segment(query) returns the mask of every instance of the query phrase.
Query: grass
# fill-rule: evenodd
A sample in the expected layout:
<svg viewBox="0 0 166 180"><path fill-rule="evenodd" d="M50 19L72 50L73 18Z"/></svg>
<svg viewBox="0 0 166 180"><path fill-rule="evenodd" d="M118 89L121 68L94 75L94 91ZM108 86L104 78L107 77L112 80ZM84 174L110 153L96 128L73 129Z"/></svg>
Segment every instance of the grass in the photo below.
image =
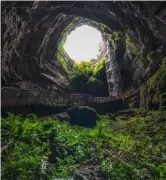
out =
<svg viewBox="0 0 166 180"><path fill-rule="evenodd" d="M130 117L124 121L119 119L117 115L113 120L106 116L102 116L97 123L96 127L92 129L83 128L78 126L71 126L66 122L61 122L52 119L44 120L38 119L35 115L23 116L16 116L11 114L6 118L2 118L2 179L6 180L13 179L11 180L44 179L51 179L60 178L67 179L75 177L74 173L77 171L81 175L82 171L79 171L84 164L87 162L89 167L94 159L100 168L100 176L105 179L120 180L135 180L143 179L162 180L166 179L166 164L164 159L166 151L165 135L166 129L166 111L151 111L135 110L135 115ZM53 164L50 166L47 161L51 159Z"/></svg>

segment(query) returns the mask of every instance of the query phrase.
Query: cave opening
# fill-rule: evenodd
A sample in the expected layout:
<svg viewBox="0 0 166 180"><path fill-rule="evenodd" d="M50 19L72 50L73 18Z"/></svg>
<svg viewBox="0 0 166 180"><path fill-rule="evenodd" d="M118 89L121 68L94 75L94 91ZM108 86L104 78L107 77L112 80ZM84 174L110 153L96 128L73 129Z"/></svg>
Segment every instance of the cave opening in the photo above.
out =
<svg viewBox="0 0 166 180"><path fill-rule="evenodd" d="M94 96L104 96L108 97L109 95L108 90L108 86L106 70L105 61L106 61L105 56L107 49L107 44L101 24L95 22L88 19L82 19L75 18L72 23L65 27L58 45L58 50L56 56L56 60L57 58L59 64L64 71L67 75L69 79L70 87L70 94L88 94Z"/></svg>
<svg viewBox="0 0 166 180"><path fill-rule="evenodd" d="M64 44L63 47L65 51L69 56L72 59L76 62L85 61L96 60L101 57L100 56L102 52L103 42L102 35L100 31L93 27L86 25L80 25L82 26L78 27L74 30L68 35Z"/></svg>

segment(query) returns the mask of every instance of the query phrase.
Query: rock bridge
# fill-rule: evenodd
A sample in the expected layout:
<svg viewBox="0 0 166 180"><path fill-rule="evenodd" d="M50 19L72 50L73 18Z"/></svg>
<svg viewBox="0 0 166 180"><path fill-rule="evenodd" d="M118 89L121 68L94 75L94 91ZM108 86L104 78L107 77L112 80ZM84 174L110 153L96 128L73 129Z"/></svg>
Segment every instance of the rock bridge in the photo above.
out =
<svg viewBox="0 0 166 180"><path fill-rule="evenodd" d="M86 94L57 94L57 93L53 91L49 92L45 91L29 90L25 90L17 88L7 88L7 87L1 89L1 105L2 107L11 106L20 106L30 104L41 104L50 106L55 107L62 107L76 105L87 105L91 103L102 103L114 101L122 99L123 100L124 100L137 93L138 93L141 87L137 88L139 89L129 91L122 94L117 98L118 97L94 97L90 95Z"/></svg>

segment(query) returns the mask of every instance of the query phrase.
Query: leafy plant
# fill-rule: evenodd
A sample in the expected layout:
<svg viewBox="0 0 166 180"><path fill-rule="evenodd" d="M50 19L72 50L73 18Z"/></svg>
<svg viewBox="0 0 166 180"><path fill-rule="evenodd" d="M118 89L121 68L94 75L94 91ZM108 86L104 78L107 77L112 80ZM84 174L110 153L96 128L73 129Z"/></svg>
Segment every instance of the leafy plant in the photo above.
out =
<svg viewBox="0 0 166 180"><path fill-rule="evenodd" d="M71 126L66 122L60 122L56 120L48 118L47 120L38 119L35 115L23 116L16 116L12 114L5 118L2 118L2 179L6 180L11 179L17 180L36 179L48 179L64 178L68 179L73 176L75 171L82 171L81 167L85 165L94 166L94 164L100 167L100 176L105 179L122 180L129 179L133 180L149 178L156 180L160 179L163 180L166 178L165 153L166 152L165 137L166 125L165 127L166 115L166 111L147 111L139 109L135 110L133 109L135 115L130 116L127 121L121 120L118 116L116 117L117 121L114 121L112 117L101 116L96 125L93 129L84 128L79 126ZM48 166L48 162L52 162L53 166L52 167ZM88 160L95 160L95 163L91 162ZM85 173L88 174L89 170Z"/></svg>
<svg viewBox="0 0 166 180"><path fill-rule="evenodd" d="M85 62L83 61L79 63L74 63L73 66L73 71L71 75L71 84L74 92L84 93L93 95L94 96L107 96L108 93L107 80L105 69L105 60L104 58L101 60L94 66L92 61L88 62ZM95 89L98 89L98 91L95 91Z"/></svg>

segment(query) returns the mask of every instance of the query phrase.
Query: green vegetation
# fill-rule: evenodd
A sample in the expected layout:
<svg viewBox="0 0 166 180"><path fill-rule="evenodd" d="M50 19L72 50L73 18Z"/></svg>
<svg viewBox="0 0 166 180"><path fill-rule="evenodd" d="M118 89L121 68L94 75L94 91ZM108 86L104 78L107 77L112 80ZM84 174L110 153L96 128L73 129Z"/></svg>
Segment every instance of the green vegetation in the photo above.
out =
<svg viewBox="0 0 166 180"><path fill-rule="evenodd" d="M150 78L148 80L144 86L141 90L140 95L140 107L146 109L147 109L151 108L153 104L157 104L161 110L166 106L165 102L166 102L165 92L166 86L166 57L163 57L162 59L162 63L159 70Z"/></svg>
<svg viewBox="0 0 166 180"><path fill-rule="evenodd" d="M154 51L151 52L147 54L147 59L151 65L153 63L153 59Z"/></svg>
<svg viewBox="0 0 166 180"><path fill-rule="evenodd" d="M40 179L45 179L52 180L58 178L79 180L83 176L90 180L89 176L97 171L99 171L92 177L99 176L105 179L120 180L138 180L143 179L162 180L166 180L166 167L165 158L166 146L165 142L166 120L166 111L151 111L135 110L134 116L128 116L128 120L120 120L119 116L110 119L108 116L101 116L95 128L91 129L84 128L77 126L71 126L66 122L61 122L52 119L42 120L33 115L25 116L15 116L11 114L6 118L2 118L2 179L7 180L25 180L29 179L33 180ZM94 166L93 171L88 171L90 166ZM83 171L82 169L86 164L87 168ZM51 167L47 162L53 162ZM96 165L100 168L94 171Z"/></svg>
<svg viewBox="0 0 166 180"><path fill-rule="evenodd" d="M93 73L93 77L96 77L101 78L101 74L100 74L101 72L104 68L105 64L105 58L104 58L98 62L95 67Z"/></svg>
<svg viewBox="0 0 166 180"><path fill-rule="evenodd" d="M94 27L98 27L104 31L107 27L105 24L96 22L97 21L90 20L90 22L89 20L87 24L92 26L92 27L96 26Z"/></svg>
<svg viewBox="0 0 166 180"><path fill-rule="evenodd" d="M74 18L72 22L64 29L62 35L61 34L62 38L63 39L60 39L58 46L57 52L56 56L57 60L64 71L68 74L70 73L70 66L71 66L73 62L70 58L69 56L68 59L69 62L68 63L64 60L63 53L64 55L64 50L63 45L64 47L65 42L68 32L70 29L71 27L72 29L73 24L80 20L80 17L75 17L77 18Z"/></svg>
<svg viewBox="0 0 166 180"><path fill-rule="evenodd" d="M66 40L62 39L59 44L58 48L58 52L61 53L63 52L63 47L65 43L65 41Z"/></svg>
<svg viewBox="0 0 166 180"><path fill-rule="evenodd" d="M159 98L160 106L160 110L166 110L166 92L165 92L161 94L160 93Z"/></svg>
<svg viewBox="0 0 166 180"><path fill-rule="evenodd" d="M68 66L64 59L62 55L58 54L57 57L57 59L62 68L64 69L66 73L70 73L69 72Z"/></svg>
<svg viewBox="0 0 166 180"><path fill-rule="evenodd" d="M74 18L72 22L67 26L66 27L63 31L62 36L64 38L60 39L57 52L56 56L57 60L64 71L70 76L70 70L71 70L70 66L72 66L73 62L73 60L68 57L69 63L65 61L63 56L64 52L63 46L65 43L66 38L68 34L68 32L72 31L72 28L74 24L78 22L81 18L82 17L78 17ZM100 26L100 28L104 29L106 26L104 24L95 22L96 21L89 21L88 24L93 25ZM101 43L99 43L99 52L98 57L99 57L102 50ZM86 67L82 64L84 63L80 63L80 68L78 69L84 68L82 67Z"/></svg>
<svg viewBox="0 0 166 180"><path fill-rule="evenodd" d="M100 76L102 75L100 74L105 67L105 58L101 59L103 60L98 61L96 65L92 64L95 62L91 61L87 62L83 61L79 63L73 63L73 68L72 66L73 72L72 77L70 78L72 78L81 74L89 78L97 78L95 77L101 78Z"/></svg>
<svg viewBox="0 0 166 180"><path fill-rule="evenodd" d="M130 35L126 32L125 35L125 40L126 54L125 55L131 58L134 56L136 56L138 52L135 42L131 39Z"/></svg>
<svg viewBox="0 0 166 180"><path fill-rule="evenodd" d="M114 51L118 50L119 47L122 47L120 48L124 47L125 49L125 56L128 56L129 58L133 58L132 57L137 55L138 51L135 43L127 32L125 34L121 32L117 31L114 31L110 36L110 41L112 46L114 50ZM123 46L120 46L121 45Z"/></svg>
<svg viewBox="0 0 166 180"><path fill-rule="evenodd" d="M72 88L74 93L85 93L90 94L94 96L106 96L108 95L107 80L105 68L105 60L103 57L103 59L99 61L95 66L93 62L94 61L87 62L83 61L79 63L74 63L72 68L73 70L72 74L70 75ZM97 88L97 92L96 90Z"/></svg>
<svg viewBox="0 0 166 180"><path fill-rule="evenodd" d="M76 63L73 64L73 69L72 67L73 71L73 77L81 74L85 76L90 77L93 75L93 70L94 68L92 62L87 62L83 61L79 63L74 62Z"/></svg>
<svg viewBox="0 0 166 180"><path fill-rule="evenodd" d="M121 37L122 33L120 32L115 31L111 34L110 38L112 46L115 52L115 50L117 50L119 42L121 39Z"/></svg>
<svg viewBox="0 0 166 180"><path fill-rule="evenodd" d="M59 64L66 73L69 74L70 70L70 66L72 66L69 64L72 64L72 60L68 57L68 61L70 61L68 63L65 61L63 56L64 52L63 46L65 42L65 41L66 40L62 39L59 44L58 46L58 50L56 56L57 60L59 63Z"/></svg>

